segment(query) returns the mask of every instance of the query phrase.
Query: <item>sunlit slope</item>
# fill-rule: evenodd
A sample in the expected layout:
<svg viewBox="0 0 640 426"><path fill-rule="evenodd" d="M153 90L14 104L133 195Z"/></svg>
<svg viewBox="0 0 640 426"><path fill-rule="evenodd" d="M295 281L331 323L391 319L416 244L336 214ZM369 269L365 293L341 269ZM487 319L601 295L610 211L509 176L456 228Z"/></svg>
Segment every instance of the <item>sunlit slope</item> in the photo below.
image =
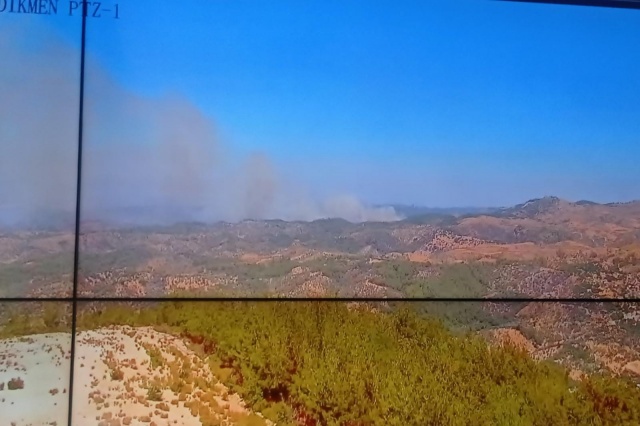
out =
<svg viewBox="0 0 640 426"><path fill-rule="evenodd" d="M490 347L481 338L454 336L439 324L406 311L386 314L357 306L333 303L185 303L166 304L137 311L132 308L106 308L82 315L79 323L89 328L115 324L138 326L158 325L182 335L194 343L214 373L220 377L254 409L279 424L360 425L522 425L576 424L631 425L640 422L640 392L635 386L620 379L586 378L580 381L571 380L567 371L553 364L536 362L524 353L510 347Z"/></svg>

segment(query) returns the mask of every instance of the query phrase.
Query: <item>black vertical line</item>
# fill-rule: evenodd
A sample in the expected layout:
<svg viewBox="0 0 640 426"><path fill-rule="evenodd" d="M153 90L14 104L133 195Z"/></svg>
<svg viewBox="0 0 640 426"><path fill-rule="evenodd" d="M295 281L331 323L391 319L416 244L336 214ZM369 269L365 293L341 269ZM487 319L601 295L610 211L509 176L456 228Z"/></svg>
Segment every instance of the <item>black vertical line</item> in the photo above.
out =
<svg viewBox="0 0 640 426"><path fill-rule="evenodd" d="M73 277L73 291L72 310L71 333L70 362L68 415L68 426L72 426L73 414L73 390L75 366L76 333L77 329L78 277L79 268L80 242L81 194L82 170L83 136L84 100L85 66L86 32L87 2L82 0L81 48L80 55L80 78L78 128L77 178L76 195L75 230Z"/></svg>

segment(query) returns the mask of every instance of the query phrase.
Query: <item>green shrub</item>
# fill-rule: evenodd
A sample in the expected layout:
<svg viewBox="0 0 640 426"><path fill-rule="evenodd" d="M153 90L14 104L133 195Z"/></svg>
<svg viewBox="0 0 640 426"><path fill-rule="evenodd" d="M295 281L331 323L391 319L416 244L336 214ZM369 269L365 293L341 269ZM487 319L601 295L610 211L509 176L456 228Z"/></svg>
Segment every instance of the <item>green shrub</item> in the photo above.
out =
<svg viewBox="0 0 640 426"><path fill-rule="evenodd" d="M19 378L14 378L10 380L7 384L7 389L10 390L16 390L23 389L24 387L24 382L21 378L17 377Z"/></svg>
<svg viewBox="0 0 640 426"><path fill-rule="evenodd" d="M413 310L397 306L392 313L375 313L365 308L353 309L342 302L236 302L211 303L177 302L158 305L143 314L150 321L163 320L163 326L215 343L215 353L210 356L219 361L219 368L234 371L227 378L227 384L244 398L253 409L283 419L283 425L292 420L292 413L312 419L322 425L467 425L470 418L474 425L631 425L640 423L640 390L631 384L614 378L595 378L576 384L568 376L567 371L551 363L538 363L518 349L489 347L484 340L472 335L454 335L439 321L423 317ZM109 316L108 310L79 316L80 323L102 323L101 316ZM142 311L131 310L127 321L140 322Z"/></svg>
<svg viewBox="0 0 640 426"><path fill-rule="evenodd" d="M110 376L112 380L118 381L122 381L124 378L124 373L120 368L116 368L112 370L111 371Z"/></svg>
<svg viewBox="0 0 640 426"><path fill-rule="evenodd" d="M162 392L160 388L158 386L152 385L147 390L147 399L150 401L162 401Z"/></svg>

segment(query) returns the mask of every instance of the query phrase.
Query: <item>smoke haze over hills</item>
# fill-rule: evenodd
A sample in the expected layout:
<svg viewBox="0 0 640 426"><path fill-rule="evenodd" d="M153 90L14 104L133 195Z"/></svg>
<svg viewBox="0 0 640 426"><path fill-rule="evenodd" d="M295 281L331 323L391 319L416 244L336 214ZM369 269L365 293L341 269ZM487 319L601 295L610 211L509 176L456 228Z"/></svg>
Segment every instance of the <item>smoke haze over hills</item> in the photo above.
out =
<svg viewBox="0 0 640 426"><path fill-rule="evenodd" d="M569 33L562 18L552 23L548 14L535 17L528 28L512 24L528 14L514 9L512 18L497 19L498 4L481 2L467 5L407 6L417 25L409 27L392 18L394 6L379 5L351 10L349 5L317 4L332 11L322 17L297 4L295 16L274 13L272 20L263 20L258 6L235 9L217 3L185 4L189 25L178 25L167 33L169 10L155 3L151 20L142 2L132 6L126 22L91 21L87 47L82 200L82 219L146 224L182 221L239 221L245 219L309 220L336 217L355 222L396 220L409 215L468 211L459 207L509 207L528 199L552 195L568 200L587 200L601 203L638 199L637 137L638 131L634 85L625 77L636 61L619 48L636 34L637 25L617 18L596 27L576 14ZM72 229L75 209L79 88L78 20L2 16L0 38L0 226L57 221ZM455 12L468 6L492 21L469 18L480 15ZM207 43L190 43L195 39L208 39ZM538 77L529 80L524 69Z"/></svg>
<svg viewBox="0 0 640 426"><path fill-rule="evenodd" d="M141 223L188 220L214 221L221 220L266 219L311 220L336 216L351 221L391 221L400 219L392 208L367 207L354 196L342 193L325 200L313 200L302 185L283 180L266 153L256 152L237 164L232 159L232 147L224 146L217 134L213 121L191 102L178 94L167 94L157 98L146 98L129 91L116 82L89 55L86 67L82 200L83 218ZM1 30L0 55L4 60L0 74L0 136L0 220L7 223L18 221L28 222L39 216L56 212L71 215L75 207L77 147L77 117L79 102L79 53L42 28L6 27ZM18 45L22 36L19 32L39 33L37 49Z"/></svg>

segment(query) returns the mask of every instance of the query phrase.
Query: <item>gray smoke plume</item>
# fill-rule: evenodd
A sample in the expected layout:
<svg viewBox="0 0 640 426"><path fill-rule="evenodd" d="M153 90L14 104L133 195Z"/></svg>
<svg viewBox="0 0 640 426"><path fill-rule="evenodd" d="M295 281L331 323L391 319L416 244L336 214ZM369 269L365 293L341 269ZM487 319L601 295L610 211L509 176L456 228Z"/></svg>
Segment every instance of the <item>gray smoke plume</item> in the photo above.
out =
<svg viewBox="0 0 640 426"><path fill-rule="evenodd" d="M216 133L213 121L191 102L180 95L168 94L155 98L138 96L118 83L88 54L86 69L82 196L82 216L85 221L102 220L143 224L193 220L205 221L257 219L311 220L336 217L356 222L399 220L393 209L368 208L351 196L340 196L320 203L310 198L304 189L282 179L266 154L257 153L234 165ZM0 223L19 217L31 218L60 211L69 214L75 210L79 83L79 55L77 50L65 45L41 28L4 28L0 29L0 57L4 60L0 72ZM19 44L24 31L38 32L41 45L36 49Z"/></svg>
<svg viewBox="0 0 640 426"><path fill-rule="evenodd" d="M358 199L352 196L344 195L328 199L324 204L324 210L326 217L337 217L345 219L352 222L368 222L366 221L383 222L398 220L398 216L393 207L366 208Z"/></svg>
<svg viewBox="0 0 640 426"><path fill-rule="evenodd" d="M26 46L26 42L32 35L26 26L4 24L0 28L0 57L2 61L0 68L0 221L9 224L24 224L38 222L42 215L65 214L72 219L75 209L75 203L79 94L79 56L53 38L44 39L41 46Z"/></svg>
<svg viewBox="0 0 640 426"><path fill-rule="evenodd" d="M246 193L245 204L245 217L251 219L258 219L267 217L272 213L271 210L276 199L278 184L275 173L271 163L266 155L262 153L256 153L249 157L247 164L245 188Z"/></svg>

